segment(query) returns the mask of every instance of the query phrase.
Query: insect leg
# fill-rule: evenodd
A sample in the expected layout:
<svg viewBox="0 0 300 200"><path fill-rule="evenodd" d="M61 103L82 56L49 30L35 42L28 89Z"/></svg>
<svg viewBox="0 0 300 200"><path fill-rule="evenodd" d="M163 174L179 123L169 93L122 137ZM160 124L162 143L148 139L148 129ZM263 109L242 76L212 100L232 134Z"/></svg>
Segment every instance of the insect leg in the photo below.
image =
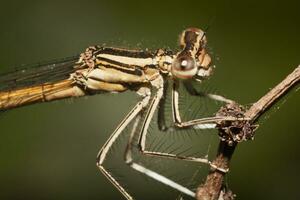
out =
<svg viewBox="0 0 300 200"><path fill-rule="evenodd" d="M150 95L146 95L142 100L135 105L135 106L127 115L115 130L110 137L103 146L99 152L97 158L97 165L100 170L116 188L129 200L133 199L132 197L111 174L111 173L104 168L103 164L106 158L108 152L116 140L129 123L146 107L149 101L150 97Z"/></svg>
<svg viewBox="0 0 300 200"><path fill-rule="evenodd" d="M199 129L211 129L216 128L217 124L222 121L238 121L236 120L244 121L248 119L246 118L239 118L228 116L224 116L220 117L218 116L202 118L187 121L183 122L182 121L180 116L178 98L179 100L179 94L178 90L179 86L179 82L178 81L174 81L172 89L172 110L173 120L175 127L175 128L180 129L190 128ZM233 101L219 95L211 94L199 93L190 85L187 86L185 83L188 92L193 95L202 96L206 96L210 98L215 100L220 101L227 103L232 103Z"/></svg>
<svg viewBox="0 0 300 200"><path fill-rule="evenodd" d="M142 125L141 132L137 131L137 124L139 123L140 117L138 117L135 124L134 125L125 154L125 160L128 165L134 169L152 178L173 188L177 190L190 196L195 197L195 193L187 188L158 173L151 170L133 161L132 152L132 147L133 139L135 134L138 133L140 134L139 141L139 147L141 151L144 155L148 153L144 152L144 147L146 140L146 136L149 125L155 111L163 95L163 88L159 88L156 94L150 103L148 111L147 111L145 120L144 120Z"/></svg>

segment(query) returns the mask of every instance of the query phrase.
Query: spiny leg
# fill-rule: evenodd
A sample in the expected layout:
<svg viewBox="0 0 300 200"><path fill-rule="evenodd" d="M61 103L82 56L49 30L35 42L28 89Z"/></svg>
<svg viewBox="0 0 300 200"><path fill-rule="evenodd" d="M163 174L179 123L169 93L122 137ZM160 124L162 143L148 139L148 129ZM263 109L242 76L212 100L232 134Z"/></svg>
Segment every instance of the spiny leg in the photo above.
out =
<svg viewBox="0 0 300 200"><path fill-rule="evenodd" d="M182 122L180 115L179 108L179 101L178 103L179 95L178 89L179 87L179 82L175 80L173 84L172 91L172 110L173 120L175 127L175 128L180 129L190 128L199 129L212 129L216 128L217 124L222 121L238 121L236 120L244 121L248 119L246 118L238 118L229 116L227 117L221 116L223 117L208 117L197 119ZM183 84L185 85L185 87L190 94L196 96L203 96L208 97L214 100L219 101L226 103L231 103L235 102L231 100L219 95L213 94L208 94L200 92L197 92L193 86L187 82Z"/></svg>
<svg viewBox="0 0 300 200"><path fill-rule="evenodd" d="M216 126L217 125L213 122L224 120L225 118L223 117L211 117L198 119L194 120L190 120L189 122L181 122L181 119L179 111L179 102L178 104L179 94L177 88L179 83L174 82L173 86L172 87L172 108L173 126L167 126L165 120L165 111L166 97L168 85L168 84L167 80L164 84L164 89L163 96L160 102L159 101L158 112L158 127L160 131L174 131L174 129L176 129L180 128L184 124L188 129L191 123L192 124L197 124L192 128L199 129L204 129L215 128ZM219 95L212 94L208 94L196 91L193 87L191 88L187 86L188 87L187 89L190 94L194 96L207 97L208 97L215 100L224 102L228 103L232 103L233 101ZM226 118L228 120L233 120L233 118ZM235 117L234 120L236 119Z"/></svg>
<svg viewBox="0 0 300 200"><path fill-rule="evenodd" d="M185 156L163 152L153 151L146 150L146 140L148 131L147 131L151 120L157 107L163 96L163 92L164 90L163 88L159 88L156 95L156 100L155 97L151 103L150 102L149 108L144 121L142 127L140 131L139 146L141 153L142 153L146 155L155 156L173 159L189 161L198 162L212 165L211 164L209 160L205 158L194 157L190 156Z"/></svg>
<svg viewBox="0 0 300 200"><path fill-rule="evenodd" d="M166 130L183 129L193 128L194 129L212 129L216 128L218 122L223 121L247 120L246 118L226 117L209 117L191 120L190 121L182 122L179 110L179 94L178 92L179 82L175 80L173 84L172 91L172 112L174 127L166 128ZM141 144L143 152L147 154L158 156L162 156L176 159L206 163L207 163L212 167L224 173L228 172L228 169L219 168L211 163L208 159L183 156L178 156L178 155L159 152L155 152L145 151L145 144ZM221 96L212 94L198 93L191 85L185 84L186 88L190 94L200 96L206 96L215 100L220 101L227 103L232 103L233 101ZM147 133L144 133L145 138Z"/></svg>
<svg viewBox="0 0 300 200"><path fill-rule="evenodd" d="M134 135L138 133L137 126L138 125L141 118L139 114L137 117L132 130L126 150L125 155L125 161L129 166L138 171L148 176L177 190L190 196L195 197L195 193L187 188L158 173L151 170L139 164L134 162L132 156L132 147ZM150 104L147 112L145 117L146 117L144 121L143 122L141 131L146 133L150 123L150 122L157 107L159 102L161 99L163 95L163 88L159 88L156 95L155 95ZM142 141L146 139L146 138L141 135L139 139L139 147L141 143L141 142ZM145 141L142 143L145 144ZM144 153L143 150L142 153Z"/></svg>
<svg viewBox="0 0 300 200"><path fill-rule="evenodd" d="M211 117L192 120L186 122L182 122L179 111L178 102L178 96L179 98L178 89L178 83L174 82L172 90L172 109L173 121L176 126L170 127L165 126L164 110L165 103L164 99L166 90L166 88L163 89L163 93L162 98L159 102L158 120L158 124L164 125L160 130L163 131L172 131L175 129L179 129L196 128L201 129L216 128L217 122L224 120L236 120L238 118L228 117ZM150 107L152 107L152 112L150 108L148 114L141 130L141 135L139 143L140 151L144 154L148 155L168 158L180 160L190 161L203 163L208 164L212 167L217 169L225 173L229 170L220 168L219 168L211 163L208 159L204 158L185 156L163 152L153 151L146 150L146 143L147 131L150 121L152 118L157 105L151 103ZM233 102L221 96L216 95L218 98L214 100L219 100L223 101L223 99L226 103ZM161 92L158 90L158 94Z"/></svg>
<svg viewBox="0 0 300 200"><path fill-rule="evenodd" d="M135 106L127 115L115 130L110 137L103 146L99 152L97 158L97 165L100 170L116 188L129 200L133 199L132 197L119 183L104 167L103 164L106 158L108 152L112 146L113 144L120 135L122 132L131 121L146 107L149 101L150 97L150 91L148 91L149 93L145 95L145 97L139 102L135 105Z"/></svg>

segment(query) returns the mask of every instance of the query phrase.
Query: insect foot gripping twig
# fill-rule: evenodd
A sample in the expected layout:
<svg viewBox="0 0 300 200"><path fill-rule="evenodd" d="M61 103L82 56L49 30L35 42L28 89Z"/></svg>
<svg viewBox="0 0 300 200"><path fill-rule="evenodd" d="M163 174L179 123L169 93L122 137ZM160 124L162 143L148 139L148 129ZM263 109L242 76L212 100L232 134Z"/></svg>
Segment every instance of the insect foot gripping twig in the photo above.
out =
<svg viewBox="0 0 300 200"><path fill-rule="evenodd" d="M221 141L224 141L230 146L234 145L234 143L238 143L240 142L249 140L253 140L254 136L254 131L257 129L258 125L254 125L248 120L250 119L245 118L244 113L247 111L242 106L234 102L221 107L221 108L216 115L218 117L233 117L241 120L229 121L222 121L218 124L219 134Z"/></svg>

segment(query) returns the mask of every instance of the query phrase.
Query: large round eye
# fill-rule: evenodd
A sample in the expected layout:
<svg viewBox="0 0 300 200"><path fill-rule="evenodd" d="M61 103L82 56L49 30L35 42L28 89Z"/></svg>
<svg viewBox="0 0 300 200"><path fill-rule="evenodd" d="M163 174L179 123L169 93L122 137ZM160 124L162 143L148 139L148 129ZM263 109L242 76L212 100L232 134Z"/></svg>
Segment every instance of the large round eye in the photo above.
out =
<svg viewBox="0 0 300 200"><path fill-rule="evenodd" d="M185 79L192 78L197 72L197 67L196 62L192 57L187 56L183 56L175 58L172 64L172 74L178 78Z"/></svg>

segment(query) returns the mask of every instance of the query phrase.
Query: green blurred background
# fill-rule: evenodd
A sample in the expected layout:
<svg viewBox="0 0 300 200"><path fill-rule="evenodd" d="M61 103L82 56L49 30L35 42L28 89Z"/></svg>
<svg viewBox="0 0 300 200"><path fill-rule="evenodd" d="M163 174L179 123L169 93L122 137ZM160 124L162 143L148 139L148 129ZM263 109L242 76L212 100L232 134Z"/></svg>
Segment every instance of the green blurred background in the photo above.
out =
<svg viewBox="0 0 300 200"><path fill-rule="evenodd" d="M282 79L300 63L299 49L300 41L300 30L299 3L295 1L201 1L113 1L11 1L1 2L0 13L1 28L0 35L0 72L10 71L14 66L70 56L81 52L89 45L106 43L112 46L135 48L148 48L153 49L165 47L177 49L178 34L184 29L190 26L204 28L210 26L207 35L210 49L217 67L215 74L215 86L219 92L243 104L248 105L256 100ZM116 125L135 102L136 98L132 92L118 95L104 95L37 105L21 108L7 112L0 116L0 199L122 199L121 195L98 171L95 165L96 154ZM300 160L299 147L299 108L300 95L294 90L262 119L254 141L240 144L237 149L232 160L231 169L226 182L239 199L299 199ZM170 196L159 193L151 192L151 188L139 188L138 184L135 190L149 195L139 199L169 199Z"/></svg>

